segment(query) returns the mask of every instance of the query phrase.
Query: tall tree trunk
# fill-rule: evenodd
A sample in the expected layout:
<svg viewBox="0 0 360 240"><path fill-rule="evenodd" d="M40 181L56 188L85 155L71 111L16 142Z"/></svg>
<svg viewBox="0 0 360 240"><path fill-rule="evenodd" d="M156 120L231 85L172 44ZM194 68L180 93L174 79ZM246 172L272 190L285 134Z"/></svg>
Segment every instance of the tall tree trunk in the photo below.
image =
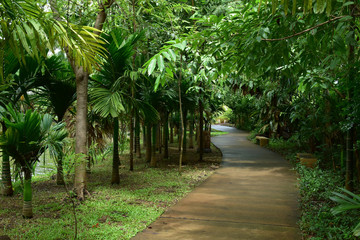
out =
<svg viewBox="0 0 360 240"><path fill-rule="evenodd" d="M142 126L143 130L142 133L143 131L143 146L145 149L147 141L146 134L147 134L146 131L146 125L145 122Z"/></svg>
<svg viewBox="0 0 360 240"><path fill-rule="evenodd" d="M141 158L141 154L140 141L140 120L138 110L135 115L135 151L138 158Z"/></svg>
<svg viewBox="0 0 360 240"><path fill-rule="evenodd" d="M170 121L170 143L174 143L174 125L171 119Z"/></svg>
<svg viewBox="0 0 360 240"><path fill-rule="evenodd" d="M2 194L5 196L11 196L13 195L13 191L11 179L10 159L9 155L3 151L2 154L2 186L3 184ZM3 134L5 133L6 129L6 127L4 121L1 121L2 128Z"/></svg>
<svg viewBox="0 0 360 240"><path fill-rule="evenodd" d="M156 149L160 154L162 151L161 147L162 149L161 143L162 145L161 140L161 123L160 121L157 125L156 138Z"/></svg>
<svg viewBox="0 0 360 240"><path fill-rule="evenodd" d="M74 186L77 196L78 200L84 200L84 195L86 187L86 177L87 151L87 98L88 74L81 66L76 72L76 81L77 97L76 128L76 143L75 152L77 156L77 161L75 167L75 173Z"/></svg>
<svg viewBox="0 0 360 240"><path fill-rule="evenodd" d="M65 185L63 170L63 156L60 156L58 160L57 158L57 167L56 184L59 185Z"/></svg>
<svg viewBox="0 0 360 240"><path fill-rule="evenodd" d="M84 193L86 189L86 157L88 152L87 149L87 106L87 94L88 82L89 74L83 67L77 66L73 58L68 53L68 58L74 70L76 78L77 107L76 120L76 143L75 152L78 157L77 162L75 168L75 173L74 186L77 196L78 200L84 200ZM114 2L114 0L99 1L98 12L95 23L94 28L98 30L96 34L100 35L104 23L106 19L106 9L110 7Z"/></svg>
<svg viewBox="0 0 360 240"><path fill-rule="evenodd" d="M183 114L184 127L183 138L183 145L182 143L183 149L183 153L186 153L187 147L187 113L188 113L187 109L184 109Z"/></svg>
<svg viewBox="0 0 360 240"><path fill-rule="evenodd" d="M199 160L200 162L203 161L204 144L203 127L204 123L203 114L203 104L201 99L199 99Z"/></svg>
<svg viewBox="0 0 360 240"><path fill-rule="evenodd" d="M193 141L194 135L194 117L193 112L190 116L191 120L190 118L189 133L189 149L193 149L194 147L194 139Z"/></svg>
<svg viewBox="0 0 360 240"><path fill-rule="evenodd" d="M2 152L2 186L3 184L2 194L5 196L11 196L13 195L13 191L11 179L10 162L10 160L9 155L4 152Z"/></svg>
<svg viewBox="0 0 360 240"><path fill-rule="evenodd" d="M158 124L154 124L152 130L152 151L151 158L150 167L156 167L157 162L156 153L157 137L157 132Z"/></svg>
<svg viewBox="0 0 360 240"><path fill-rule="evenodd" d="M354 122L351 122L351 128L347 130L346 139L346 169L345 186L348 191L353 191L354 187L354 165L355 167L354 158L354 140L355 136L354 135L355 131ZM348 94L348 102L350 111L351 113L354 105L353 100L353 85L355 77L355 73L356 73L354 64L355 60L355 47L353 42L349 42L349 52L348 61L349 71L347 88ZM350 13L353 18L350 24L351 37L356 43L355 34L355 22L356 20L354 14L355 9L356 5L352 4L350 7ZM353 121L352 117L349 121Z"/></svg>
<svg viewBox="0 0 360 240"><path fill-rule="evenodd" d="M23 205L22 214L24 218L31 218L33 217L32 204L32 196L31 177L31 170L27 167L26 167L23 169L24 173L24 181L23 200Z"/></svg>
<svg viewBox="0 0 360 240"><path fill-rule="evenodd" d="M151 138L152 134L151 133L152 125L151 123L147 123L146 136L146 162L149 163L151 162L152 151L152 147Z"/></svg>
<svg viewBox="0 0 360 240"><path fill-rule="evenodd" d="M113 131L113 154L112 173L112 177L111 184L120 184L120 180L119 167L120 163L119 156L119 148L118 144L119 140L119 120L116 116L116 118L114 118L113 127L114 128Z"/></svg>
<svg viewBox="0 0 360 240"><path fill-rule="evenodd" d="M134 154L134 111L132 108L130 116L130 151L129 155L130 167L130 171L133 171L134 166L134 162L133 158Z"/></svg>
<svg viewBox="0 0 360 240"><path fill-rule="evenodd" d="M164 158L167 159L169 158L169 150L168 146L169 138L169 115L167 112L165 115L165 122L163 128L164 126L164 131L163 129L164 135Z"/></svg>
<svg viewBox="0 0 360 240"><path fill-rule="evenodd" d="M182 168L183 154L183 150L184 136L186 133L184 127L184 120L182 104L181 88L182 74L183 56L184 55L180 54L180 72L178 80L178 88L179 102L179 106L181 125L181 132L180 147L179 166L179 171L180 173Z"/></svg>

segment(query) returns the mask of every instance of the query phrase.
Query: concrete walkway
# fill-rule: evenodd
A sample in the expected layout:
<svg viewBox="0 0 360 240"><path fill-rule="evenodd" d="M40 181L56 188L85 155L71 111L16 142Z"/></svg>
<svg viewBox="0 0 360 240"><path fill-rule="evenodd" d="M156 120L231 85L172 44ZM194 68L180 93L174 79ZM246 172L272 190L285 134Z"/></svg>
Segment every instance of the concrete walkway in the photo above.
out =
<svg viewBox="0 0 360 240"><path fill-rule="evenodd" d="M166 212L148 228L133 238L137 240L147 239L166 240L217 239L232 240L245 239L278 240L282 239L287 240L300 239L299 230L296 224L298 219L297 212L297 191L295 174L290 169L290 165L279 155L252 143L246 139L248 134L230 127L220 126L213 126L214 129L231 132L228 134L212 138L212 142L223 151L223 160L222 167L218 170L206 181L178 203Z"/></svg>

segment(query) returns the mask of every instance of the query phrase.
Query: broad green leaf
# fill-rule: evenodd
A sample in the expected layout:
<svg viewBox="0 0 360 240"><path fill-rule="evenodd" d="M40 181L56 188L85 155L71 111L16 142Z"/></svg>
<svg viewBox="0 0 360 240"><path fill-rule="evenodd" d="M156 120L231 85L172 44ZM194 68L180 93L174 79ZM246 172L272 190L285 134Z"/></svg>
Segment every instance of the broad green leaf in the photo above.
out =
<svg viewBox="0 0 360 240"><path fill-rule="evenodd" d="M171 57L174 62L176 61L176 56L175 52L171 49L169 49L168 52L169 53Z"/></svg>
<svg viewBox="0 0 360 240"><path fill-rule="evenodd" d="M159 68L160 71L162 72L164 69L165 68L163 56L160 54L159 55L158 54L156 58L157 60L157 64Z"/></svg>
<svg viewBox="0 0 360 240"><path fill-rule="evenodd" d="M150 76L153 72L156 66L156 62L157 62L156 58L153 58L150 63L148 67L148 75Z"/></svg>

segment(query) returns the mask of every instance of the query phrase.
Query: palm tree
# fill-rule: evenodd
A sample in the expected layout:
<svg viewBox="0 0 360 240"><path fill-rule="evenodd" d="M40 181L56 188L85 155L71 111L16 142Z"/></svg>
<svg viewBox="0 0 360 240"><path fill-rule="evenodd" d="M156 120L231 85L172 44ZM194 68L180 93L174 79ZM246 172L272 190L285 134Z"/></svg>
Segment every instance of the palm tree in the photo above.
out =
<svg viewBox="0 0 360 240"><path fill-rule="evenodd" d="M66 112L76 99L76 88L74 84L74 78L75 78L70 70L70 66L66 65L64 59L60 56L54 55L44 60L45 64L46 70L44 74L40 74L37 78L38 85L41 86L36 97L40 100L39 102L42 106L46 106L54 113L57 118L56 121L60 123L63 119ZM63 154L58 154L54 159L56 160L57 172L56 181L57 185L64 185L63 166Z"/></svg>
<svg viewBox="0 0 360 240"><path fill-rule="evenodd" d="M31 110L27 110L26 113L22 113L16 110L9 104L6 108L11 118L4 118L5 124L7 128L6 132L0 138L0 145L5 153L12 157L14 160L17 168L22 172L24 177L23 206L22 214L24 218L33 218L32 205L32 194L31 181L33 170L40 155L44 152L46 148L50 149L51 154L59 153L62 145L61 143L65 138L67 133L63 130L63 124L52 125L52 116L48 114L43 115Z"/></svg>
<svg viewBox="0 0 360 240"><path fill-rule="evenodd" d="M37 1L9 0L2 0L0 3L0 18L2 23L0 26L1 37L0 42L0 55L3 56L2 51L7 47L11 48L15 55L24 65L26 62L24 56L28 54L33 57L38 59L41 55L45 57L49 49L53 50L59 48L63 49L67 56L76 76L77 88L77 99L76 144L75 150L78 155L87 154L86 141L87 91L88 79L89 73L97 63L99 55L104 57L105 51L102 45L104 42L99 36L106 17L105 9L113 4L114 0L110 0L99 3L99 10L96 22L94 27L82 26L69 23L65 18L61 18L55 7L53 6L55 1L49 1L54 14L50 15L40 7ZM84 192L86 180L85 164L80 163L76 166L74 183L79 199L84 199ZM1 84L5 79L2 69L4 65L4 59L0 56L0 80Z"/></svg>
<svg viewBox="0 0 360 240"><path fill-rule="evenodd" d="M2 83L0 80L0 116L3 116L7 114L5 108L6 104L10 103L11 96L14 94L10 87L12 86L13 82L13 76L18 70L20 65L18 60L15 57L13 53L10 48L5 46L3 50L3 62L4 64L1 69L2 78L5 80ZM10 159L8 155L4 152L2 154L2 186L3 184L2 194L5 196L13 196L13 189L11 180ZM2 135L6 130L5 122L2 120L0 120L2 127Z"/></svg>
<svg viewBox="0 0 360 240"><path fill-rule="evenodd" d="M135 44L142 36L142 34L137 34L131 35L126 41L123 37L121 31L117 30L113 30L109 35L103 37L109 42L106 46L108 53L104 60L103 66L97 74L92 77L92 83L93 85L89 92L94 111L98 113L103 117L109 117L113 118L113 127L114 131L113 138L113 167L111 184L120 184L119 169L119 165L120 163L118 151L119 123L119 115L125 111L124 100L126 97L131 100L129 96L126 93L126 86L127 82L125 78L125 71L130 65L129 59L133 54L133 49Z"/></svg>

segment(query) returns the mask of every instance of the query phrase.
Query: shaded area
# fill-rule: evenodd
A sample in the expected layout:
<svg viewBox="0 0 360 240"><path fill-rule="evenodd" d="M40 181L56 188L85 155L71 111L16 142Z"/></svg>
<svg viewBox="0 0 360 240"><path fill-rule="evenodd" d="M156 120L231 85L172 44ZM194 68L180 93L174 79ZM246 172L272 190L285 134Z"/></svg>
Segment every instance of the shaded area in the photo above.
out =
<svg viewBox="0 0 360 240"><path fill-rule="evenodd" d="M300 232L296 224L298 220L296 178L294 173L290 169L290 165L279 155L256 145L247 140L247 133L230 127L220 126L214 126L215 129L229 132L229 134L213 138L213 143L223 151L223 160L222 167L204 183L173 207L163 214L160 218L144 231L138 234L134 239L300 239Z"/></svg>

